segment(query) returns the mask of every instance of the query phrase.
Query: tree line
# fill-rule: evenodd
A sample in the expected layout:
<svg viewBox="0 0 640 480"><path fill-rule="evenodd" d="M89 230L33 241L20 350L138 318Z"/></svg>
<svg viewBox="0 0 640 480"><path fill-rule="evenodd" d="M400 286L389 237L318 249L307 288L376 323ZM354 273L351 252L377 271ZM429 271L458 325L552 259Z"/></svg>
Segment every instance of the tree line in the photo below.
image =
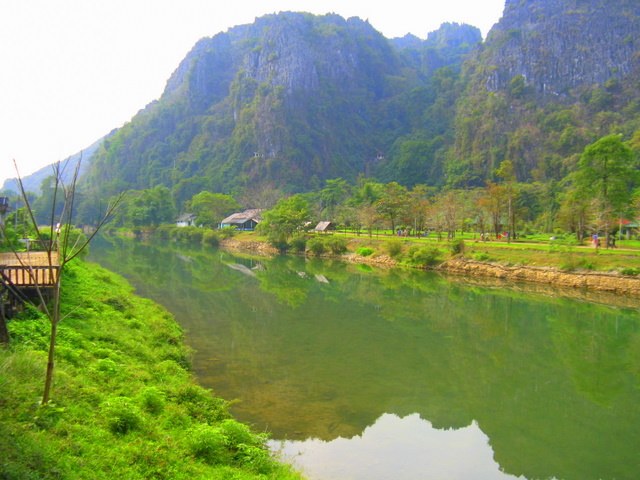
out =
<svg viewBox="0 0 640 480"><path fill-rule="evenodd" d="M203 190L179 205L171 189L161 185L148 189L128 191L112 217L111 226L135 229L174 223L180 213L194 213L196 225L216 229L221 220L231 213L247 208L263 208L263 231L280 242L288 240L314 222L325 220L343 228L371 234L374 230L390 230L404 234L422 234L429 232L454 238L457 232L476 232L488 237L504 236L509 240L515 236L537 233L572 234L580 241L593 234L607 236L618 232L621 219L635 220L640 204L640 133L631 140L625 142L620 135L609 135L601 138L584 149L571 173L560 181L522 183L517 181L513 163L508 160L502 161L485 186L465 189L441 188L419 184L409 188L396 182L383 183L372 178L361 176L353 184L341 178L326 180L323 187L313 191L290 194L270 185L258 185L240 192L219 193ZM42 195L33 201L34 211L50 212L52 207L49 189L43 188ZM90 203L108 203L108 199L96 199L84 193L92 201L79 204L79 220L91 224ZM22 215L18 209L13 215ZM7 223L12 226L11 215Z"/></svg>

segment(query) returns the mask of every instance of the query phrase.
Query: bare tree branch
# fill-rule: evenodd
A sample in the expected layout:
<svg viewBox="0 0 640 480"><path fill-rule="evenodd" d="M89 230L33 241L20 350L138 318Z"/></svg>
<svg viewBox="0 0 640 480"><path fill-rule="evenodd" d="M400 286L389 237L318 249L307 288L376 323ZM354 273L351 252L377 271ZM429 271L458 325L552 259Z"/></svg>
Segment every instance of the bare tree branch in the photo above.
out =
<svg viewBox="0 0 640 480"><path fill-rule="evenodd" d="M40 307L50 320L50 333L48 359L42 402L43 404L49 401L53 378L54 361L57 327L60 321L70 315L74 310L69 311L63 318L61 314L61 286L65 265L87 249L89 244L110 218L123 199L124 194L119 194L108 206L105 213L91 233L84 240L79 236L72 241L73 220L76 202L75 196L82 158L80 156L68 186L64 181L63 174L68 165L57 162L53 167L53 196L49 216L49 239L45 239L29 200L15 160L14 165L17 173L20 190L30 222L36 234L38 243L43 246L47 256L49 276L43 276L41 285L35 271L28 261L23 261L22 257L13 247L13 252L21 266L27 269L40 301ZM18 300L35 305L34 302L15 288ZM62 197L62 209L57 217L57 203ZM47 302L45 289L51 289L51 302ZM3 283L12 281L3 274ZM51 287L44 283L48 281L52 283ZM53 274L55 268L58 275Z"/></svg>

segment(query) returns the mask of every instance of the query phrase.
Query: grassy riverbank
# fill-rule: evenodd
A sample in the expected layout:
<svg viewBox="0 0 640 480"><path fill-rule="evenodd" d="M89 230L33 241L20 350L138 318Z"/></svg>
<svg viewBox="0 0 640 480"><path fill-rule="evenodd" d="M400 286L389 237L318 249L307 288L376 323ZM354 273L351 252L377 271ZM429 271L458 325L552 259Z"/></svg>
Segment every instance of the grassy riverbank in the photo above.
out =
<svg viewBox="0 0 640 480"><path fill-rule="evenodd" d="M189 353L184 345L182 332L170 314L152 302L135 296L127 282L107 270L81 262L72 262L63 283L65 318L59 326L55 379L52 403L40 406L48 343L48 320L37 311L30 310L9 322L11 346L0 350L0 479L128 479L297 479L302 478L288 466L276 462L265 447L265 437L250 432L249 428L231 418L225 401L195 384L189 371Z"/></svg>
<svg viewBox="0 0 640 480"><path fill-rule="evenodd" d="M415 268L431 268L450 273L489 278L493 277L513 281L523 281L568 287L576 287L593 291L636 295L640 294L640 252L637 241L625 241L623 246L613 249L596 249L563 240L521 240L509 243L503 241L481 242L471 237L459 237L452 241L438 238L434 235L429 238L403 237L388 235L367 236L337 233L307 236L303 242L291 241L291 251L313 256L337 256L351 262L393 266L399 265ZM256 251L261 254L277 252L267 244L267 239L255 233L241 233L222 243L225 248Z"/></svg>
<svg viewBox="0 0 640 480"><path fill-rule="evenodd" d="M613 249L600 248L596 250L586 243L582 244L563 239L534 238L520 239L509 243L503 240L499 241L481 242L478 237L471 234L457 236L456 242L447 241L446 237L439 239L435 234L428 237L400 237L390 234L358 235L351 233L336 232L314 236L321 239L342 238L346 241L346 254L355 253L362 248L371 248L370 256L374 258L387 257L394 263L416 266L409 254L419 248L429 248L434 250L434 265L448 259L453 255L461 255L471 259L508 266L521 266L548 267L567 272L579 270L607 272L632 272L635 268L640 274L640 241L625 240L620 242L617 248ZM242 232L234 235L233 240L247 243L254 242L267 243L267 238L255 232ZM454 242L463 243L461 251L455 251ZM325 252L331 253L328 247Z"/></svg>

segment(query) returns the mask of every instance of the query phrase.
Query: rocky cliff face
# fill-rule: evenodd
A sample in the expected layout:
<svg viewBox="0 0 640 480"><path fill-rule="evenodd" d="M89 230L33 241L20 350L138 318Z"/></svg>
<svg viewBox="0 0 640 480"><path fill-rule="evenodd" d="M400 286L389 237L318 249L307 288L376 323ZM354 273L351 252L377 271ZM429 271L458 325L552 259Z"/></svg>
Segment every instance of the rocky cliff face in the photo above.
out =
<svg viewBox="0 0 640 480"><path fill-rule="evenodd" d="M450 66L459 67L467 55L482 42L482 36L479 29L469 25L453 23L444 23L437 31L430 32L426 40L422 40L408 33L405 37L392 39L392 44L411 59L424 75L431 76L437 69Z"/></svg>
<svg viewBox="0 0 640 480"><path fill-rule="evenodd" d="M265 183L297 192L322 186L325 180L340 177L353 181L361 174L409 185L483 186L503 160L512 160L518 181L544 181L564 179L575 162L566 161L589 144L623 125L628 138L639 128L640 96L640 1L629 0L507 0L503 17L482 44L477 28L447 23L425 40L410 36L389 41L364 20L293 12L268 15L198 42L169 79L163 96L104 142L89 176L94 185L109 185L105 194L128 188L149 188L160 184L174 189L177 201L183 201L204 189L227 192Z"/></svg>
<svg viewBox="0 0 640 480"><path fill-rule="evenodd" d="M256 19L255 23L236 27L210 38L203 39L194 47L168 81L165 96L184 88L209 105L232 93L229 88L234 80L268 86L272 88L281 87L287 94L300 93L307 94L320 89L323 84L330 83L339 84L342 89L351 90L370 85L378 97L385 94L381 76L397 71L401 65L400 59L383 36L367 23L357 18L344 19L336 15L317 16L301 13L286 12L275 15L269 15ZM373 74L368 82L363 78L363 74Z"/></svg>
<svg viewBox="0 0 640 480"><path fill-rule="evenodd" d="M424 83L416 67L367 22L356 18L345 19L336 15L317 16L304 13L286 12L259 18L252 24L239 26L198 42L169 79L163 96L118 133L98 157L95 172L100 172L98 181L124 182L134 188L148 188L159 183L172 187L177 181L200 177L191 189L225 189L245 183L269 182L298 190L319 184L324 178L353 178L365 171L367 161L390 145L381 120L390 117L385 111L389 102Z"/></svg>
<svg viewBox="0 0 640 480"><path fill-rule="evenodd" d="M455 139L447 159L446 171L449 183L464 185L483 185L504 160L514 164L517 179L524 182L558 180L565 178L586 146L612 132L621 133L629 140L638 128L637 116L640 85L637 81L640 70L640 2L632 0L507 0L503 17L490 32L486 41L465 64L464 71L466 90L457 103Z"/></svg>
<svg viewBox="0 0 640 480"><path fill-rule="evenodd" d="M625 0L507 0L503 17L488 35L484 62L494 67L485 80L489 91L506 89L514 78L521 75L536 92L553 96L568 95L573 89L584 86L602 85L613 78L621 80L638 69L640 62L640 2Z"/></svg>

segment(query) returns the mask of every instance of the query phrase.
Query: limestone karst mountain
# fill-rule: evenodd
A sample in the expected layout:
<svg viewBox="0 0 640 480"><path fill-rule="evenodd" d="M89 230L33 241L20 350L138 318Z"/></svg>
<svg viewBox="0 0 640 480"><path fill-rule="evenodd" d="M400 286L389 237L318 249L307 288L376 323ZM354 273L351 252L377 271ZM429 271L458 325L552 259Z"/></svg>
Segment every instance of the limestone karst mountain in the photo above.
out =
<svg viewBox="0 0 640 480"><path fill-rule="evenodd" d="M353 181L362 175L412 186L416 184L464 186L483 185L503 160L512 160L519 181L548 181L561 179L574 167L576 155L588 144L615 130L630 138L640 127L640 87L637 80L640 60L640 4L626 0L605 1L563 0L508 0L502 18L482 43L478 29L467 25L447 24L424 40L412 36L389 40L360 18L287 12L259 17L253 24L238 26L199 41L168 80L164 94L101 144L85 182L105 195L129 188L169 187L178 202L202 190L236 192L267 184L292 192L318 188L328 179L340 177Z"/></svg>

